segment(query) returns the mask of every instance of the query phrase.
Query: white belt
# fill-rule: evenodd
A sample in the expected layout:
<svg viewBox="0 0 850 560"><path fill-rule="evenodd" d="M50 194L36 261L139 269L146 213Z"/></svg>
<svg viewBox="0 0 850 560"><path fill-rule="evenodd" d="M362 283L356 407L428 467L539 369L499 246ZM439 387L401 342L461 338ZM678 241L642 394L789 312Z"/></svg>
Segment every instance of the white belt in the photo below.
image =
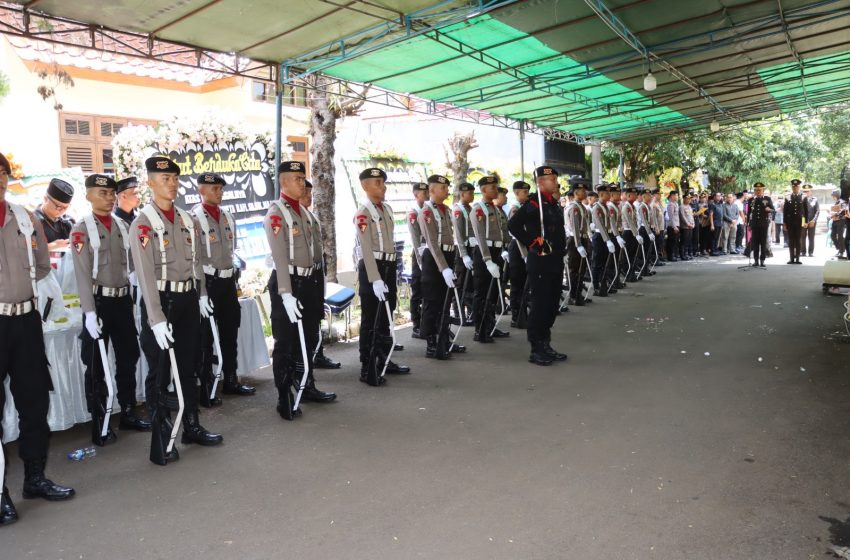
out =
<svg viewBox="0 0 850 560"><path fill-rule="evenodd" d="M373 251L373 255L377 260L388 261L396 261L396 253L385 253L378 251Z"/></svg>
<svg viewBox="0 0 850 560"><path fill-rule="evenodd" d="M300 267L289 265L289 273L296 276L307 277L311 276L316 269L316 265L309 267Z"/></svg>
<svg viewBox="0 0 850 560"><path fill-rule="evenodd" d="M456 248L455 245L451 245L445 244L440 246L441 250L444 252L454 252Z"/></svg>
<svg viewBox="0 0 850 560"><path fill-rule="evenodd" d="M194 280L180 281L168 281L160 280L156 282L158 290L163 292L184 293L195 289Z"/></svg>
<svg viewBox="0 0 850 560"><path fill-rule="evenodd" d="M29 300L24 302L14 304L8 303L0 303L0 316L17 316L24 315L32 311L35 308L33 300Z"/></svg>
<svg viewBox="0 0 850 560"><path fill-rule="evenodd" d="M129 292L129 287L112 288L108 287L95 285L92 290L94 295L98 295L107 297L118 298L126 296Z"/></svg>
<svg viewBox="0 0 850 560"><path fill-rule="evenodd" d="M503 246L503 242L501 241L495 241L487 240L486 242L487 246L492 247L499 248Z"/></svg>
<svg viewBox="0 0 850 560"><path fill-rule="evenodd" d="M217 269L209 265L204 265L203 270L205 274L220 278L231 278L235 272L234 268L222 269Z"/></svg>

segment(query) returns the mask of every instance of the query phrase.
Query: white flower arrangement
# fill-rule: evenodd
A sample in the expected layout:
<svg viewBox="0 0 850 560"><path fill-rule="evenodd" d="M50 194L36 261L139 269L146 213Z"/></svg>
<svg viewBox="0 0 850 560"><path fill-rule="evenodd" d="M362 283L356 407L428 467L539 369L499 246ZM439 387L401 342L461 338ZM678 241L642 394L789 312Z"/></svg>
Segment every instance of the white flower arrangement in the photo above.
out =
<svg viewBox="0 0 850 560"><path fill-rule="evenodd" d="M190 145L198 144L215 149L220 149L227 144L249 146L259 143L265 145L265 154L274 154L274 142L271 131L252 130L242 122L226 119L212 111L199 116L185 116L177 115L163 121L155 128L144 125L130 125L123 127L115 136L112 143L116 176L120 178L131 176L137 177L142 185L146 183L145 160L152 155L186 151ZM272 170L264 168L264 173Z"/></svg>

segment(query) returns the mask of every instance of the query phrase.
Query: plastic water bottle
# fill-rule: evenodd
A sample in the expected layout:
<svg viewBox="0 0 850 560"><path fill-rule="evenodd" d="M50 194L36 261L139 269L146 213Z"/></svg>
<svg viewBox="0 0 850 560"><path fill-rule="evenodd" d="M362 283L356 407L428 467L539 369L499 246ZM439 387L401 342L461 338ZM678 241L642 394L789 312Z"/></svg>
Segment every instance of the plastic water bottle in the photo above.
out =
<svg viewBox="0 0 850 560"><path fill-rule="evenodd" d="M73 451L67 454L68 460L80 462L88 458L96 456L96 449L93 447L89 447L85 448L81 448Z"/></svg>

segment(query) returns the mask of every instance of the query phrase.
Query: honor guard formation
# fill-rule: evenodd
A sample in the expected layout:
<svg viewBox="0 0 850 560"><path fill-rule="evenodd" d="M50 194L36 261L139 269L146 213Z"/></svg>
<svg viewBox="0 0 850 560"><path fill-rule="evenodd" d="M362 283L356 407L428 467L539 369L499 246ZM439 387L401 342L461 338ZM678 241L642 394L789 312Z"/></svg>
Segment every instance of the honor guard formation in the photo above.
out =
<svg viewBox="0 0 850 560"><path fill-rule="evenodd" d="M162 466L180 459L177 444L219 445L224 437L202 425L199 409L222 405L221 395L252 396L256 390L238 379L237 362L240 309L237 297L238 271L233 264L236 236L235 218L221 206L226 183L218 173L200 174L195 183L201 203L188 210L177 206L179 167L166 157L151 157L145 162L151 202L140 209L139 181L93 174L84 181L91 212L76 223L65 215L74 193L72 185L57 179L50 182L42 205L32 213L5 199L11 167L0 153L0 382L8 377L20 420L19 453L25 468L23 497L62 500L74 497L74 489L52 482L45 474L49 432L47 417L51 382L41 325L51 303L38 295L50 270L50 252L70 250L83 314L80 361L85 365L85 397L91 417L91 440L100 447L118 440L110 421L114 399L119 405L117 428L151 433L149 461ZM754 266L763 266L782 225L794 263L811 252L818 207L805 197L801 180L791 181L792 193L776 207L761 182L754 185L754 196L695 194L683 180L681 203L676 189L663 198L659 190L590 183L582 177L569 178L564 209L558 171L543 165L534 170L534 186L519 180L511 185L517 203L507 206L507 190L496 175L484 175L476 184L461 182L452 194L448 178L436 174L411 188L414 202L405 215L412 245L410 313L413 339L424 339L424 357L440 361L473 351L457 342L463 328L472 328L472 341L488 345L511 335L507 327L526 331L530 363L545 367L568 358L553 347L551 330L557 316L651 277L667 262L743 250L744 238ZM303 162L285 161L277 168L281 195L268 209L262 224L269 247L273 371L279 415L290 422L302 414L301 402L330 403L338 397L317 387L315 369L339 369L340 364L324 355L320 326L326 282L322 232L318 216L311 211L311 188ZM360 381L375 387L386 385L386 376L411 374L411 368L391 359L404 348L395 341L395 320L400 253L396 250L393 209L385 202L387 174L371 167L358 175L364 196L352 219L358 247L357 281L361 307L359 347ZM145 413L137 408L135 371L142 352L147 363ZM18 516L7 487L3 485L0 526L14 522ZM838 203L830 209L834 224L847 218L847 208ZM6 394L0 391L0 411Z"/></svg>

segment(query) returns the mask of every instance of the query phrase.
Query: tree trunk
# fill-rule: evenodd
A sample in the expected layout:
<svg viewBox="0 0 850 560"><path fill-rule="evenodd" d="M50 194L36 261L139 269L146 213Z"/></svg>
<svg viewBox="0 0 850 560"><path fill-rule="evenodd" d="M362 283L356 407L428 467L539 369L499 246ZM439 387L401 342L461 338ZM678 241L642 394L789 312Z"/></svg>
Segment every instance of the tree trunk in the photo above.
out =
<svg viewBox="0 0 850 560"><path fill-rule="evenodd" d="M472 149L479 147L473 132L466 134L455 132L452 137L448 140L447 145L444 149L447 166L450 170L452 175L453 193L457 195L457 190L460 184L466 181L469 170L468 152Z"/></svg>
<svg viewBox="0 0 850 560"><path fill-rule="evenodd" d="M336 114L329 104L327 94L314 91L309 100L309 106L311 110L309 133L310 137L311 175L313 186L313 203L321 225L323 238L322 243L326 266L326 276L329 281L337 282L337 263L335 219L335 180L334 145L336 134Z"/></svg>

